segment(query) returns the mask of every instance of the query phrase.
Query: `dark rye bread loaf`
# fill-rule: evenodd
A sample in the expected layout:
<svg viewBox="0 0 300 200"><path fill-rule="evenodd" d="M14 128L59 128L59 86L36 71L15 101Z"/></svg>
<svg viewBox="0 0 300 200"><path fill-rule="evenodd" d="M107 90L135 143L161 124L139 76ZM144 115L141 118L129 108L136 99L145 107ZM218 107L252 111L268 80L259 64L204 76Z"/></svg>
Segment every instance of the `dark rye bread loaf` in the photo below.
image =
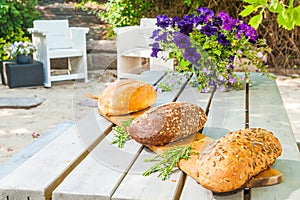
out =
<svg viewBox="0 0 300 200"><path fill-rule="evenodd" d="M194 178L204 187L215 192L226 192L235 190L241 187L252 177L271 166L275 161L277 157L281 155L282 149L281 145L277 138L270 132L264 129L256 128L250 128L252 129L247 129L229 133L215 142L207 148L205 152L201 153L196 162L196 175Z"/></svg>
<svg viewBox="0 0 300 200"><path fill-rule="evenodd" d="M140 116L133 120L128 130L131 137L138 142L145 145L164 145L171 142L175 141L188 136L195 133L204 127L207 119L206 115L201 107L190 103L178 102L172 102L151 109L147 111Z"/></svg>

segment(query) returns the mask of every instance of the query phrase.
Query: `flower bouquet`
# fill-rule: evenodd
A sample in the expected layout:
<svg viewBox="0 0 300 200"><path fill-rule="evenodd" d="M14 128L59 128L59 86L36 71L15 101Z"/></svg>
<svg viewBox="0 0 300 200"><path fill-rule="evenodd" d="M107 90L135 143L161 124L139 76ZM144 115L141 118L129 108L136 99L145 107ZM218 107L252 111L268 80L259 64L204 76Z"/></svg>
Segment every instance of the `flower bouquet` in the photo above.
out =
<svg viewBox="0 0 300 200"><path fill-rule="evenodd" d="M27 63L31 61L31 57L32 55L36 50L35 46L31 43L27 41L23 42L21 41L16 41L16 42L9 44L8 44L4 46L4 50L7 54L10 59L15 60L19 64L23 64ZM22 56L23 57L23 61L19 62L18 56ZM25 56L25 61L24 59Z"/></svg>
<svg viewBox="0 0 300 200"><path fill-rule="evenodd" d="M270 50L263 39L258 36L256 30L241 20L230 17L226 12L222 11L216 15L213 11L207 8L199 7L194 14L187 15L182 18L177 17L171 18L164 15L157 16L157 23L158 29L154 30L151 38L155 41L151 44L152 48L152 57L158 57L160 51L168 52L166 57L162 59L175 59L178 63L176 70L180 72L192 72L194 79L193 83L198 86L200 92L208 92L212 89L218 88L223 91L230 86L241 87L243 80L248 80L248 65L255 66L256 70L262 73L267 72L266 67L266 58ZM234 72L236 59L240 61L240 66L245 73L245 77L238 77Z"/></svg>

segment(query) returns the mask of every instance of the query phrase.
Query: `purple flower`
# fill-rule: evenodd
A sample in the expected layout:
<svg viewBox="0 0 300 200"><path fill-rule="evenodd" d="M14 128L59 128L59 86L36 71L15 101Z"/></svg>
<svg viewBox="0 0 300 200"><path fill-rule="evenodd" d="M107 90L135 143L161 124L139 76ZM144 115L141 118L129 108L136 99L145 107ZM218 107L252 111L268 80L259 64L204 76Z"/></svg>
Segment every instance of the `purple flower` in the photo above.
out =
<svg viewBox="0 0 300 200"><path fill-rule="evenodd" d="M214 26L219 28L220 26L221 28L222 23L222 19L220 17L216 16L214 16L213 19L212 23L213 25Z"/></svg>
<svg viewBox="0 0 300 200"><path fill-rule="evenodd" d="M159 33L159 31L161 30L157 29L152 32L152 36L149 38L153 39L157 37L158 37Z"/></svg>
<svg viewBox="0 0 300 200"><path fill-rule="evenodd" d="M232 78L232 77L228 79L228 82L232 84L236 83L236 78Z"/></svg>
<svg viewBox="0 0 300 200"><path fill-rule="evenodd" d="M229 31L233 30L238 24L239 22L239 20L234 18L230 17L227 12L221 11L220 11L218 15L218 17L220 17L222 21L222 28Z"/></svg>
<svg viewBox="0 0 300 200"><path fill-rule="evenodd" d="M236 36L240 39L241 39L241 35L244 34L249 38L250 38L250 41L251 39L253 43L255 43L258 37L257 32L254 28L249 25L245 23L243 23L239 25L237 29L238 30Z"/></svg>
<svg viewBox="0 0 300 200"><path fill-rule="evenodd" d="M177 46L182 49L186 49L190 47L191 46L191 42L188 36L185 35L179 32L175 32L173 41L176 45Z"/></svg>
<svg viewBox="0 0 300 200"><path fill-rule="evenodd" d="M206 26L202 27L200 31L201 31L201 33L205 34L209 37L213 35L217 32L217 28L211 25L212 24L207 24Z"/></svg>
<svg viewBox="0 0 300 200"><path fill-rule="evenodd" d="M205 88L204 88L200 91L203 93L208 93L210 89L207 87Z"/></svg>
<svg viewBox="0 0 300 200"><path fill-rule="evenodd" d="M234 56L230 56L228 59L229 62L233 62L235 57Z"/></svg>
<svg viewBox="0 0 300 200"><path fill-rule="evenodd" d="M155 24L159 27L163 28L167 28L171 23L171 21L168 16L164 15L159 15L155 18L157 18L157 23Z"/></svg>
<svg viewBox="0 0 300 200"><path fill-rule="evenodd" d="M227 65L226 68L228 70L233 70L234 68L234 66L230 64L231 65Z"/></svg>
<svg viewBox="0 0 300 200"><path fill-rule="evenodd" d="M222 81L226 80L225 79L224 76L220 75L219 75L217 79L217 80Z"/></svg>
<svg viewBox="0 0 300 200"><path fill-rule="evenodd" d="M158 93L162 93L162 89L160 87L156 86L154 86L155 91Z"/></svg>
<svg viewBox="0 0 300 200"><path fill-rule="evenodd" d="M204 68L203 71L205 73L208 75L210 74L210 70L208 68Z"/></svg>
<svg viewBox="0 0 300 200"><path fill-rule="evenodd" d="M228 41L227 38L223 35L225 34L219 33L217 37L218 43L225 46L231 46L230 41L229 43L229 39Z"/></svg>
<svg viewBox="0 0 300 200"><path fill-rule="evenodd" d="M257 55L258 58L262 58L264 56L262 52L258 52Z"/></svg>
<svg viewBox="0 0 300 200"><path fill-rule="evenodd" d="M192 16L184 16L182 20L178 21L178 27L180 30L180 32L186 35L190 35L188 34L192 32L194 27L193 24L193 18L190 17Z"/></svg>
<svg viewBox="0 0 300 200"><path fill-rule="evenodd" d="M151 57L156 57L157 59L158 55L158 52L163 50L160 49L160 48L159 44L156 42L152 44L152 50Z"/></svg>
<svg viewBox="0 0 300 200"><path fill-rule="evenodd" d="M196 51L196 48L190 48L192 47L185 49L184 54L183 52L183 57L192 64L195 64L193 65L197 64L197 63L200 59L201 58L200 54Z"/></svg>
<svg viewBox="0 0 300 200"><path fill-rule="evenodd" d="M195 16L193 19L193 23L195 26L195 27L204 23L206 18L206 16L202 15L198 16Z"/></svg>
<svg viewBox="0 0 300 200"><path fill-rule="evenodd" d="M211 10L205 7L201 7L196 10L200 15L204 15L205 17L205 22L208 22L210 18L214 16L214 12Z"/></svg>
<svg viewBox="0 0 300 200"><path fill-rule="evenodd" d="M158 34L155 40L156 41L165 41L167 37L167 32L163 32L162 34Z"/></svg>
<svg viewBox="0 0 300 200"><path fill-rule="evenodd" d="M180 17L176 16L174 18L173 16L171 23L173 27L181 20Z"/></svg>

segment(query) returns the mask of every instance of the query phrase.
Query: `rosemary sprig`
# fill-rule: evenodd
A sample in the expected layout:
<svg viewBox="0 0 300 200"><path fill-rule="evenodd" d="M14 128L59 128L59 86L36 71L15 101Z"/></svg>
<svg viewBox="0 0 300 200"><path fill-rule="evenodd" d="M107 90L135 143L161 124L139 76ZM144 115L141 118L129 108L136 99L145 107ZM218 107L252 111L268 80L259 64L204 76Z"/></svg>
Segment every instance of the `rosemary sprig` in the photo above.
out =
<svg viewBox="0 0 300 200"><path fill-rule="evenodd" d="M113 127L113 131L114 130L117 132L114 135L115 139L112 142L112 144L118 144L119 149L124 147L124 143L128 140L131 139L131 138L127 131L126 132L126 127L129 127L131 123L133 120L134 119L130 119L126 121L122 121L121 126L117 126Z"/></svg>
<svg viewBox="0 0 300 200"><path fill-rule="evenodd" d="M187 159L193 154L198 154L198 152L194 151L192 151L192 146L179 146L174 148L157 155L152 158L150 158L143 161L148 162L154 161L159 159L160 161L143 173L143 176L148 176L151 174L159 171L161 173L157 176L159 177L163 180L166 180L169 176L173 169L179 161L179 160L183 159Z"/></svg>

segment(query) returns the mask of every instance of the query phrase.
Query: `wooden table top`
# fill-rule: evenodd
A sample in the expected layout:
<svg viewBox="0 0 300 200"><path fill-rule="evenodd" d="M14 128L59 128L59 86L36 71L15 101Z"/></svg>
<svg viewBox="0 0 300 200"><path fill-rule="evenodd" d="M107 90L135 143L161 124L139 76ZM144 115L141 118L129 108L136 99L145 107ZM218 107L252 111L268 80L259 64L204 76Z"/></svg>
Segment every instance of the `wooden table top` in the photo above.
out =
<svg viewBox="0 0 300 200"><path fill-rule="evenodd" d="M157 100L154 106L174 101L181 101L193 103L202 107L208 114L208 120L202 133L216 140L228 132L251 127L259 127L272 131L280 141L283 147L282 155L276 161L273 167L283 173L285 179L282 183L272 186L253 188L249 190L240 190L225 195L215 194L199 185L191 178L185 175L180 169L171 174L169 180L163 181L155 174L145 177L141 175L154 163L144 162L145 158L152 157L154 152L132 140L127 141L122 149L111 143L114 138L113 124L100 115L96 109L62 134L9 175L0 181L0 197L11 199L48 199L59 200L70 199L74 200L99 199L152 199L160 200L175 199L189 200L196 199L206 199L241 200L247 198L252 200L271 199L298 199L300 195L300 154L277 86L274 80L251 73L253 83L249 88L248 98L245 90L231 90L227 92L217 91L213 93L199 93L196 88L184 82L168 92L158 93ZM167 81L167 77L164 72L148 71L134 78L156 85L159 81Z"/></svg>

